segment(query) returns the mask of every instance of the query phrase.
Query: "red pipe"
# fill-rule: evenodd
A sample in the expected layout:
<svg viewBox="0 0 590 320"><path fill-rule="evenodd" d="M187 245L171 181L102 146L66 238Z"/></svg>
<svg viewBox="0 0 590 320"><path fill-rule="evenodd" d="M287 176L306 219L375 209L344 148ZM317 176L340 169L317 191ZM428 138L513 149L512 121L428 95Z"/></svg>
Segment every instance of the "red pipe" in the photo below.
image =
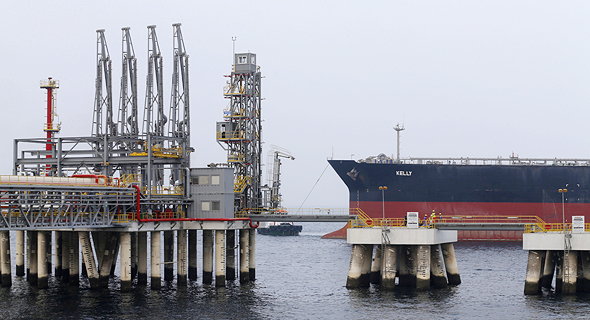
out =
<svg viewBox="0 0 590 320"><path fill-rule="evenodd" d="M255 225L252 224L252 220L249 218L170 218L148 219L140 219L140 190L139 186L135 185L129 186L136 189L136 193L137 209L136 217L139 222L164 222L187 221L249 221L250 227L252 228L256 228L259 226L259 222Z"/></svg>

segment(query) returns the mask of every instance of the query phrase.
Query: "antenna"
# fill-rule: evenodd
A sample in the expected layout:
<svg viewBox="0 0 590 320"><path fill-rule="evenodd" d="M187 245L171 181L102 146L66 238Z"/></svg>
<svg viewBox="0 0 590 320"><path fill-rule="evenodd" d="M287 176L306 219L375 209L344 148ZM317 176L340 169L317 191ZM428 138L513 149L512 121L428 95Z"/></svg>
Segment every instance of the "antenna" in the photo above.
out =
<svg viewBox="0 0 590 320"><path fill-rule="evenodd" d="M399 122L393 129L397 132L397 155L396 162L399 163L400 161L400 131L406 130L403 124L402 125L400 128Z"/></svg>
<svg viewBox="0 0 590 320"><path fill-rule="evenodd" d="M234 57L235 55L235 43L237 38L236 36L232 36L233 51L232 53Z"/></svg>

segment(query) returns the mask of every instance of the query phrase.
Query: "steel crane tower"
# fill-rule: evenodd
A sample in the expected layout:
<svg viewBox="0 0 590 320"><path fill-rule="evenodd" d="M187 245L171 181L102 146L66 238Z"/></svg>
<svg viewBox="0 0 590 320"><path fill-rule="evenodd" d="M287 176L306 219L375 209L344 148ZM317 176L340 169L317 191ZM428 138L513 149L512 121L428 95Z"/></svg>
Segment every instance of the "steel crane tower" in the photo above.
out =
<svg viewBox="0 0 590 320"><path fill-rule="evenodd" d="M256 55L252 53L234 54L234 67L227 85L224 89L224 97L230 100L229 106L224 112L225 122L217 122L217 140L227 152L227 163L235 169L235 176L236 208L238 212L262 208L261 175L262 134L261 115L261 74L256 64Z"/></svg>
<svg viewBox="0 0 590 320"><path fill-rule="evenodd" d="M95 100L93 126L92 131L92 135L98 137L105 135L116 135L117 131L116 125L113 120L112 101L112 73L110 56L106 40L104 33L104 29L100 29L96 31L97 33L97 70L95 86ZM106 128L103 128L103 118L105 116Z"/></svg>
<svg viewBox="0 0 590 320"><path fill-rule="evenodd" d="M133 137L137 138L139 133L138 124L138 106L137 83L137 63L130 33L130 27L122 28L122 66L121 87L119 107L119 135L129 137Z"/></svg>
<svg viewBox="0 0 590 320"><path fill-rule="evenodd" d="M145 134L153 134L157 136L164 136L164 127L167 121L164 111L163 88L163 58L161 54L155 30L156 25L147 26L148 30L148 71L146 87L147 88L146 97L146 106L144 112L144 125L143 130ZM155 93L154 90L154 76L155 78ZM156 108L154 111L154 104Z"/></svg>
<svg viewBox="0 0 590 320"><path fill-rule="evenodd" d="M268 207L270 211L276 210L281 207L282 197L280 193L280 189L281 181L280 177L281 165L281 158L285 158L295 160L295 159L288 150L274 145L272 145L271 149L268 153L268 157L269 159L268 164L269 168L268 170L269 176L267 180L271 185L269 186L270 190L270 196L268 202Z"/></svg>

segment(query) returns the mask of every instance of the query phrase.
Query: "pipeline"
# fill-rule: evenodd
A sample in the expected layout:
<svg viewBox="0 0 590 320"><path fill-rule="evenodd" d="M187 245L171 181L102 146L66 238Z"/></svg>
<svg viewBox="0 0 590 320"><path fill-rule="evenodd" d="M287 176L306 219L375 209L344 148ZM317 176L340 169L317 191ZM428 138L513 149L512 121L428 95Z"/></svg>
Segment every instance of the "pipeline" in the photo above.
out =
<svg viewBox="0 0 590 320"><path fill-rule="evenodd" d="M166 222L189 221L249 221L250 228L256 228L260 225L258 222L255 226L250 218L162 218L142 219L140 216L140 190L139 186L135 185L129 186L136 189L137 197L136 195L137 209L136 217L139 222Z"/></svg>

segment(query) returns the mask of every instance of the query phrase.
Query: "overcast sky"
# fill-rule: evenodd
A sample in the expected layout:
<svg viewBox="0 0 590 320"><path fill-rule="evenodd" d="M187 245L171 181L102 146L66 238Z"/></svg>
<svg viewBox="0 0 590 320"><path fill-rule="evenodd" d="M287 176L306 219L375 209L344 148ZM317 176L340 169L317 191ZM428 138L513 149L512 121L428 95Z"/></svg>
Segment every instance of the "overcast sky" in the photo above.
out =
<svg viewBox="0 0 590 320"><path fill-rule="evenodd" d="M140 107L144 104L147 63L147 25L155 25L164 59L166 91L164 104L169 107L172 64L172 24L180 22L190 62L192 144L195 149L191 164L196 167L225 161L226 154L215 140L215 122L222 121L227 102L221 94L232 65L232 36L237 37L236 52L255 52L262 74L264 160L271 144L290 150L297 160L284 160L282 190L285 207L299 207L328 164L326 159L359 159L383 153L395 155L395 124L403 124L401 157L507 157L513 153L526 157L590 158L589 140L590 98L590 2L584 1L191 1L2 1L0 10L0 128L0 174L11 174L13 138L44 137L45 91L39 88L39 81L51 77L60 81L56 107L62 123L61 137L91 135L96 57L96 29L104 29L113 62L113 97L118 97L121 70L121 27L130 27L138 62ZM348 190L332 169L328 168L303 207L348 207ZM118 98L113 103L118 110Z"/></svg>

